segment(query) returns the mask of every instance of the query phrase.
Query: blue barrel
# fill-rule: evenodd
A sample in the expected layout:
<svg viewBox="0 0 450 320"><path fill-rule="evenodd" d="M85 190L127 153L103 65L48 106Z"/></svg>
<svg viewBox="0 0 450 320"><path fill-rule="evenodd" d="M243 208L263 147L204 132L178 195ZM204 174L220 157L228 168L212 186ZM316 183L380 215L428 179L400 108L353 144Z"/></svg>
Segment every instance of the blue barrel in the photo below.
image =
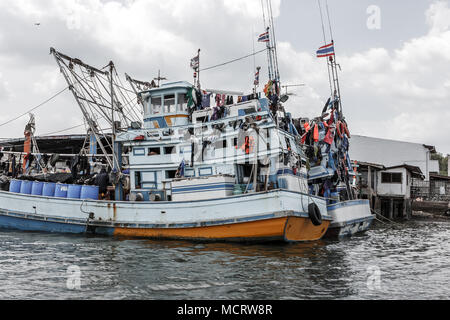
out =
<svg viewBox="0 0 450 320"><path fill-rule="evenodd" d="M31 194L32 190L33 181L29 181L23 180L21 184L20 191L21 194Z"/></svg>
<svg viewBox="0 0 450 320"><path fill-rule="evenodd" d="M100 187L96 186L83 185L81 189L80 199L85 199L98 200L99 192L99 188Z"/></svg>
<svg viewBox="0 0 450 320"><path fill-rule="evenodd" d="M57 183L55 187L55 191L54 196L57 197L62 198L66 198L67 196L68 186L67 184L63 184Z"/></svg>
<svg viewBox="0 0 450 320"><path fill-rule="evenodd" d="M43 182L34 181L32 185L32 190L31 194L34 195L42 195L43 186Z"/></svg>
<svg viewBox="0 0 450 320"><path fill-rule="evenodd" d="M72 184L68 186L67 197L67 198L74 199L78 199L80 198L81 190L82 186L80 185L74 185Z"/></svg>
<svg viewBox="0 0 450 320"><path fill-rule="evenodd" d="M44 183L42 193L43 196L52 197L56 194L55 193L56 183L52 183L48 182L46 183Z"/></svg>
<svg viewBox="0 0 450 320"><path fill-rule="evenodd" d="M20 193L21 186L22 182L22 180L11 179L10 184L9 191L15 193Z"/></svg>

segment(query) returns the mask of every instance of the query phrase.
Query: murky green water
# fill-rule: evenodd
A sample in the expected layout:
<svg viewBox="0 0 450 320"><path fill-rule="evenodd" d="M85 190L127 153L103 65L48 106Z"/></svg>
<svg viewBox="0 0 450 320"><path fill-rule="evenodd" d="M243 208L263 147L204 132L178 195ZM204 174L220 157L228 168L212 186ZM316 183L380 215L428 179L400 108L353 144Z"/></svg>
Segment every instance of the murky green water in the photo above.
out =
<svg viewBox="0 0 450 320"><path fill-rule="evenodd" d="M410 221L397 228L377 226L364 235L341 241L323 241L314 243L287 245L244 245L240 244L173 242L134 240L121 240L108 238L0 231L0 299L238 299L450 299L450 222Z"/></svg>

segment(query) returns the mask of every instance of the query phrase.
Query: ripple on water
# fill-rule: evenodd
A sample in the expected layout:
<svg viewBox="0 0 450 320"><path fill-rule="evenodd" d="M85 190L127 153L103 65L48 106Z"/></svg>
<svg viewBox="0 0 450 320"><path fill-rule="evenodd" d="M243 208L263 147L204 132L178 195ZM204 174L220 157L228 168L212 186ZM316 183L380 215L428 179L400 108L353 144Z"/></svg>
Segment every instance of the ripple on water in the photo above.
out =
<svg viewBox="0 0 450 320"><path fill-rule="evenodd" d="M283 245L250 245L214 243L203 244L177 241L165 241L122 240L100 237L85 237L49 234L0 231L0 299L243 299L449 299L450 270L447 265L450 257L449 223L420 222L412 221L395 228L375 227L364 235L340 241L321 241L312 243ZM80 273L80 288L75 290L68 289L69 266L78 266ZM379 287L370 289L367 283L373 273L373 267L378 268L380 277Z"/></svg>

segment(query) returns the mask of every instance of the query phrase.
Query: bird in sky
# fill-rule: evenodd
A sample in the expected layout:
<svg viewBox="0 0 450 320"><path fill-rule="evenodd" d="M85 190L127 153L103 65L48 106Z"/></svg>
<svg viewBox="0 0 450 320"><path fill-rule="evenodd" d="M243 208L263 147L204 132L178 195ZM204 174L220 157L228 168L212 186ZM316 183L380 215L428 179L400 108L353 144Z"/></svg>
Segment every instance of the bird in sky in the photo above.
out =
<svg viewBox="0 0 450 320"><path fill-rule="evenodd" d="M40 24L40 22L34 24L37 26L41 25Z"/></svg>

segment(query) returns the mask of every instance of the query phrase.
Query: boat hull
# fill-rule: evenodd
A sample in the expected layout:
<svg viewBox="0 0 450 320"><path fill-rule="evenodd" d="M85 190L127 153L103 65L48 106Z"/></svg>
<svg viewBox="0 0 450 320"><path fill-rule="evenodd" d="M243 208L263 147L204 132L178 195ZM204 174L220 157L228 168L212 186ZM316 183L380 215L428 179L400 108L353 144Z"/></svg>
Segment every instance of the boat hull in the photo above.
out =
<svg viewBox="0 0 450 320"><path fill-rule="evenodd" d="M312 241L321 239L331 223L331 217L325 215L322 225L314 226L308 215L302 208L311 197L304 194L279 191L203 201L183 202L147 203L108 202L102 201L85 201L74 199L62 199L0 192L0 228L14 229L18 230L81 234L86 233L131 238L176 239L215 241L254 242L283 241L287 242ZM326 213L325 201L319 198L313 199L322 211Z"/></svg>
<svg viewBox="0 0 450 320"><path fill-rule="evenodd" d="M325 238L340 238L347 237L366 232L370 227L375 217L371 213L369 200L352 200L330 205L328 207L328 213L333 219L333 220L325 235Z"/></svg>

